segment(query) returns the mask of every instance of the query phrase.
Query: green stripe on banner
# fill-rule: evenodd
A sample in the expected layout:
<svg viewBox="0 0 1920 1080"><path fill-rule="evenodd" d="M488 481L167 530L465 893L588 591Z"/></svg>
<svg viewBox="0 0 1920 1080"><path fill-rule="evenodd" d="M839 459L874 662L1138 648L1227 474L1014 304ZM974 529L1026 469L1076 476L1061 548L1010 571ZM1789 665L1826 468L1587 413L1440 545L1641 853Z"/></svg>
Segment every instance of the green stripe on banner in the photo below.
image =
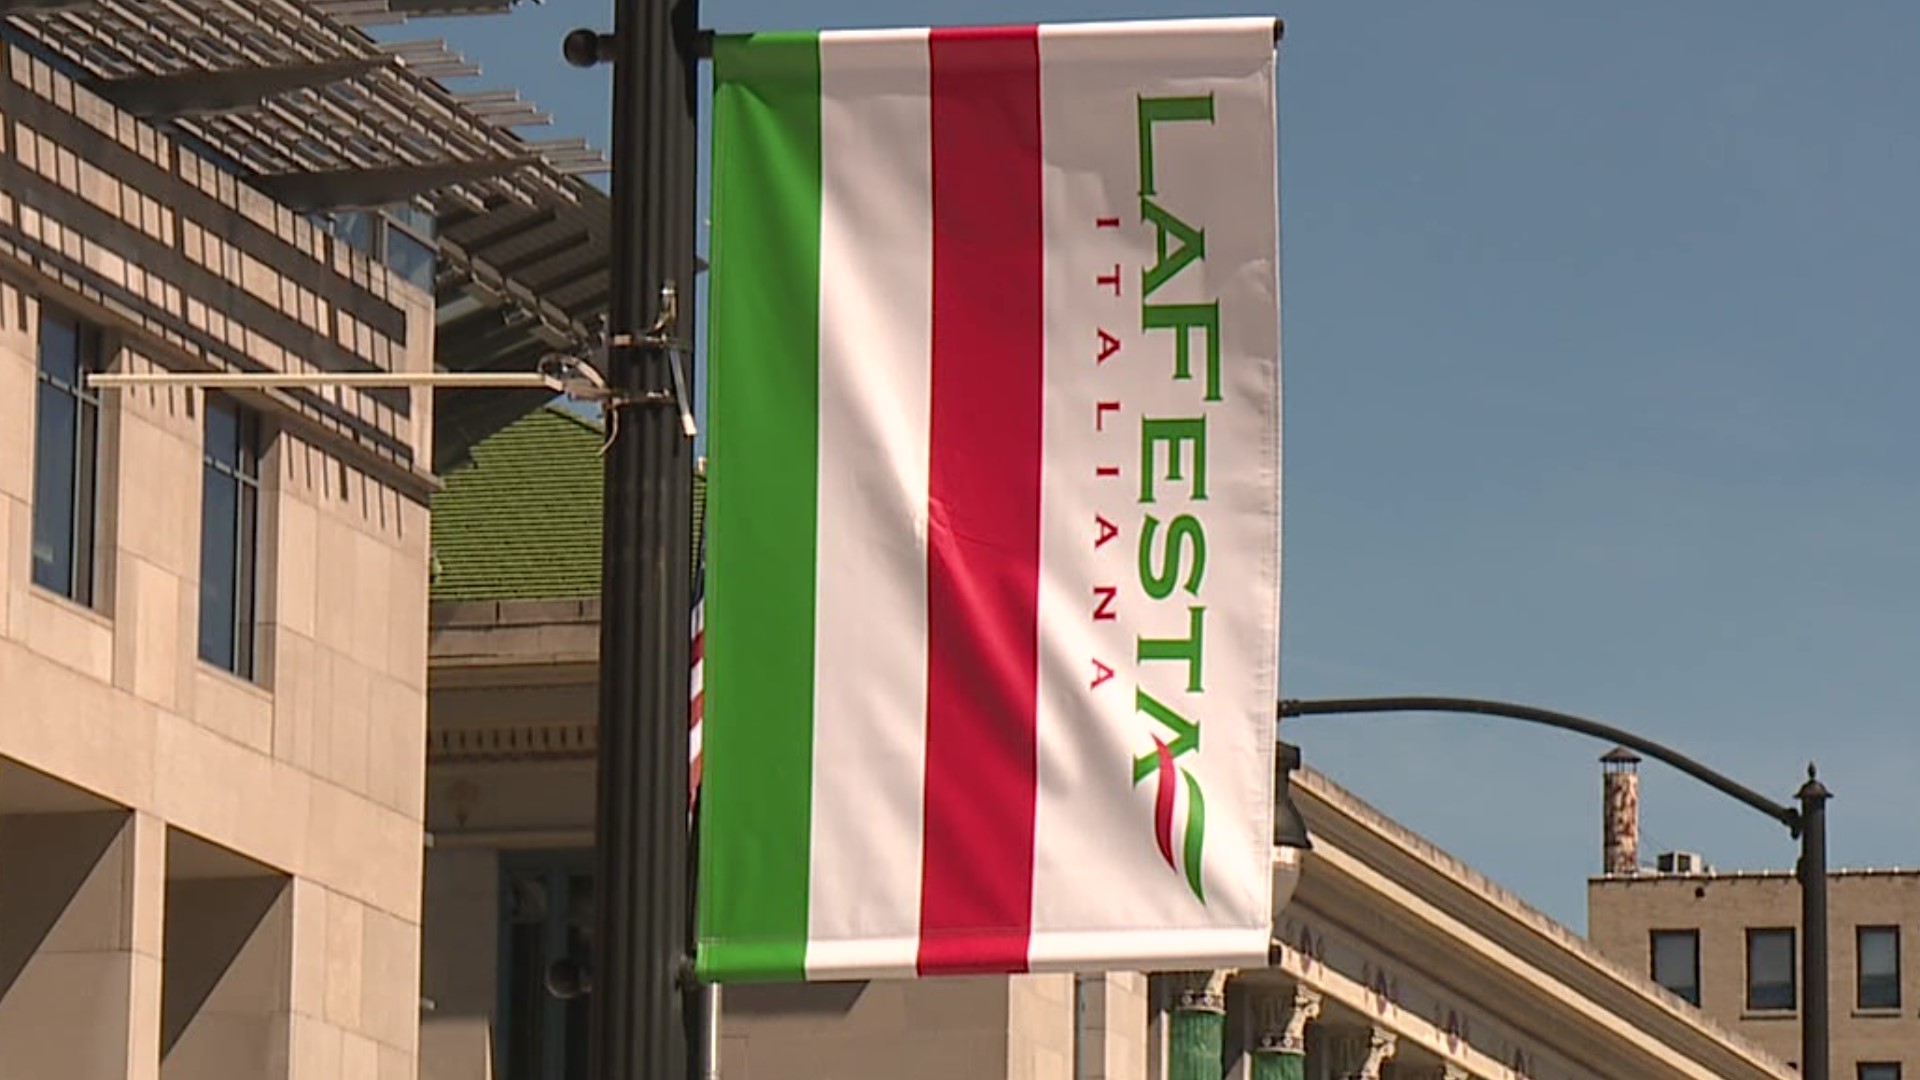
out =
<svg viewBox="0 0 1920 1080"><path fill-rule="evenodd" d="M707 700L698 975L712 981L804 979L808 913L817 495L821 158L819 46L817 33L723 36L714 42L713 216L710 351L711 384Z"/></svg>
<svg viewBox="0 0 1920 1080"><path fill-rule="evenodd" d="M1202 874L1202 853L1205 830L1205 806L1203 792L1196 779L1189 773L1183 773L1189 793L1189 812L1184 841L1184 863L1187 880L1195 897L1205 903Z"/></svg>

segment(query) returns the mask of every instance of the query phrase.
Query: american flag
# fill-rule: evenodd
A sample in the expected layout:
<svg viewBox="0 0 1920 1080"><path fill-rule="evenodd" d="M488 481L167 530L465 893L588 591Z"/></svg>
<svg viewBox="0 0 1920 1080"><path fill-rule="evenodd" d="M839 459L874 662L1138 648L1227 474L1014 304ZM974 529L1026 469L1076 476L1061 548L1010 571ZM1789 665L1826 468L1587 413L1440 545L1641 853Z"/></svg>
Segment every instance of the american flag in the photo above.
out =
<svg viewBox="0 0 1920 1080"><path fill-rule="evenodd" d="M703 758L702 748L704 700L703 682L705 545L703 536L699 545L691 591L690 696L689 769L689 808L690 814L697 799L702 774Z"/></svg>

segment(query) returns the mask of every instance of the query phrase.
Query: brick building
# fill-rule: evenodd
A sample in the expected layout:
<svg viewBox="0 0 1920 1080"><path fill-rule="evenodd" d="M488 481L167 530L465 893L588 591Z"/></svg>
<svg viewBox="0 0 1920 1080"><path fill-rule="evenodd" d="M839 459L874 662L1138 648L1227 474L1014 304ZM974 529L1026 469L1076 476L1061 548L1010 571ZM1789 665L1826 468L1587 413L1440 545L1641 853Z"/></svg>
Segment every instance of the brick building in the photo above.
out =
<svg viewBox="0 0 1920 1080"><path fill-rule="evenodd" d="M1638 860L1638 781L1628 760L1615 758L1608 776L1609 788L1635 787L1633 798L1608 800L1632 810L1606 821L1607 872L1589 881L1589 934L1597 947L1618 962L1627 964L1746 1038L1791 1062L1799 1059L1801 1006L1809 992L1800 971L1801 897L1796 875L1788 871L1716 871L1695 853L1662 852L1649 867ZM1920 1075L1920 983L1905 956L1920 928L1920 870L1840 870L1829 874L1829 1006L1833 1076L1861 1080L1900 1080Z"/></svg>

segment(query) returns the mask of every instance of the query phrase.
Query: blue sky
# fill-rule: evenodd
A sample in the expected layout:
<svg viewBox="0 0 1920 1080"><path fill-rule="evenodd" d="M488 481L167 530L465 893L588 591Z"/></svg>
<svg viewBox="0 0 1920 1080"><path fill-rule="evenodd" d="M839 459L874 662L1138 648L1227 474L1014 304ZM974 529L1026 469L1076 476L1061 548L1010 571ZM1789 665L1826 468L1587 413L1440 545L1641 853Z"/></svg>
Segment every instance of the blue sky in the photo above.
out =
<svg viewBox="0 0 1920 1080"><path fill-rule="evenodd" d="M1666 741L1784 801L1813 757L1836 794L1830 826L1836 864L1920 865L1915 774L1920 771L1920 421L1920 126L1912 119L1920 94L1920 7L1888 1L1826 6L1731 0L1574 6L1513 0L1299 0L1276 11L1289 23L1280 63L1286 445L1283 693L1300 698L1417 692L1502 698L1586 714ZM1598 743L1468 718L1326 719L1289 724L1309 763L1575 927L1584 926L1584 881L1599 863ZM558 42L569 27L609 23L607 3L554 0L502 17L413 24L408 35L445 36L486 68L473 87L516 86L557 116L550 134L607 139L607 78L563 66ZM1276 12L1145 0L708 0L707 26L744 29ZM1721 868L1790 867L1794 848L1779 826L1665 768L1646 766L1644 850L1696 849Z"/></svg>

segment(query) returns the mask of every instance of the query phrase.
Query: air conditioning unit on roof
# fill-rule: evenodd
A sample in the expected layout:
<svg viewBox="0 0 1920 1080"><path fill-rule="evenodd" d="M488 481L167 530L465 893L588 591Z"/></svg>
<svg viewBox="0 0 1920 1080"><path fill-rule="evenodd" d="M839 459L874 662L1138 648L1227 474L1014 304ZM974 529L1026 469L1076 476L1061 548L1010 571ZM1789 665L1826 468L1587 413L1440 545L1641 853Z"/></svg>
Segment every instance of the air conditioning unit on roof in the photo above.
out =
<svg viewBox="0 0 1920 1080"><path fill-rule="evenodd" d="M1704 873L1707 868L1703 858L1700 854L1691 852L1665 852L1656 856L1656 869L1661 874L1695 874Z"/></svg>

